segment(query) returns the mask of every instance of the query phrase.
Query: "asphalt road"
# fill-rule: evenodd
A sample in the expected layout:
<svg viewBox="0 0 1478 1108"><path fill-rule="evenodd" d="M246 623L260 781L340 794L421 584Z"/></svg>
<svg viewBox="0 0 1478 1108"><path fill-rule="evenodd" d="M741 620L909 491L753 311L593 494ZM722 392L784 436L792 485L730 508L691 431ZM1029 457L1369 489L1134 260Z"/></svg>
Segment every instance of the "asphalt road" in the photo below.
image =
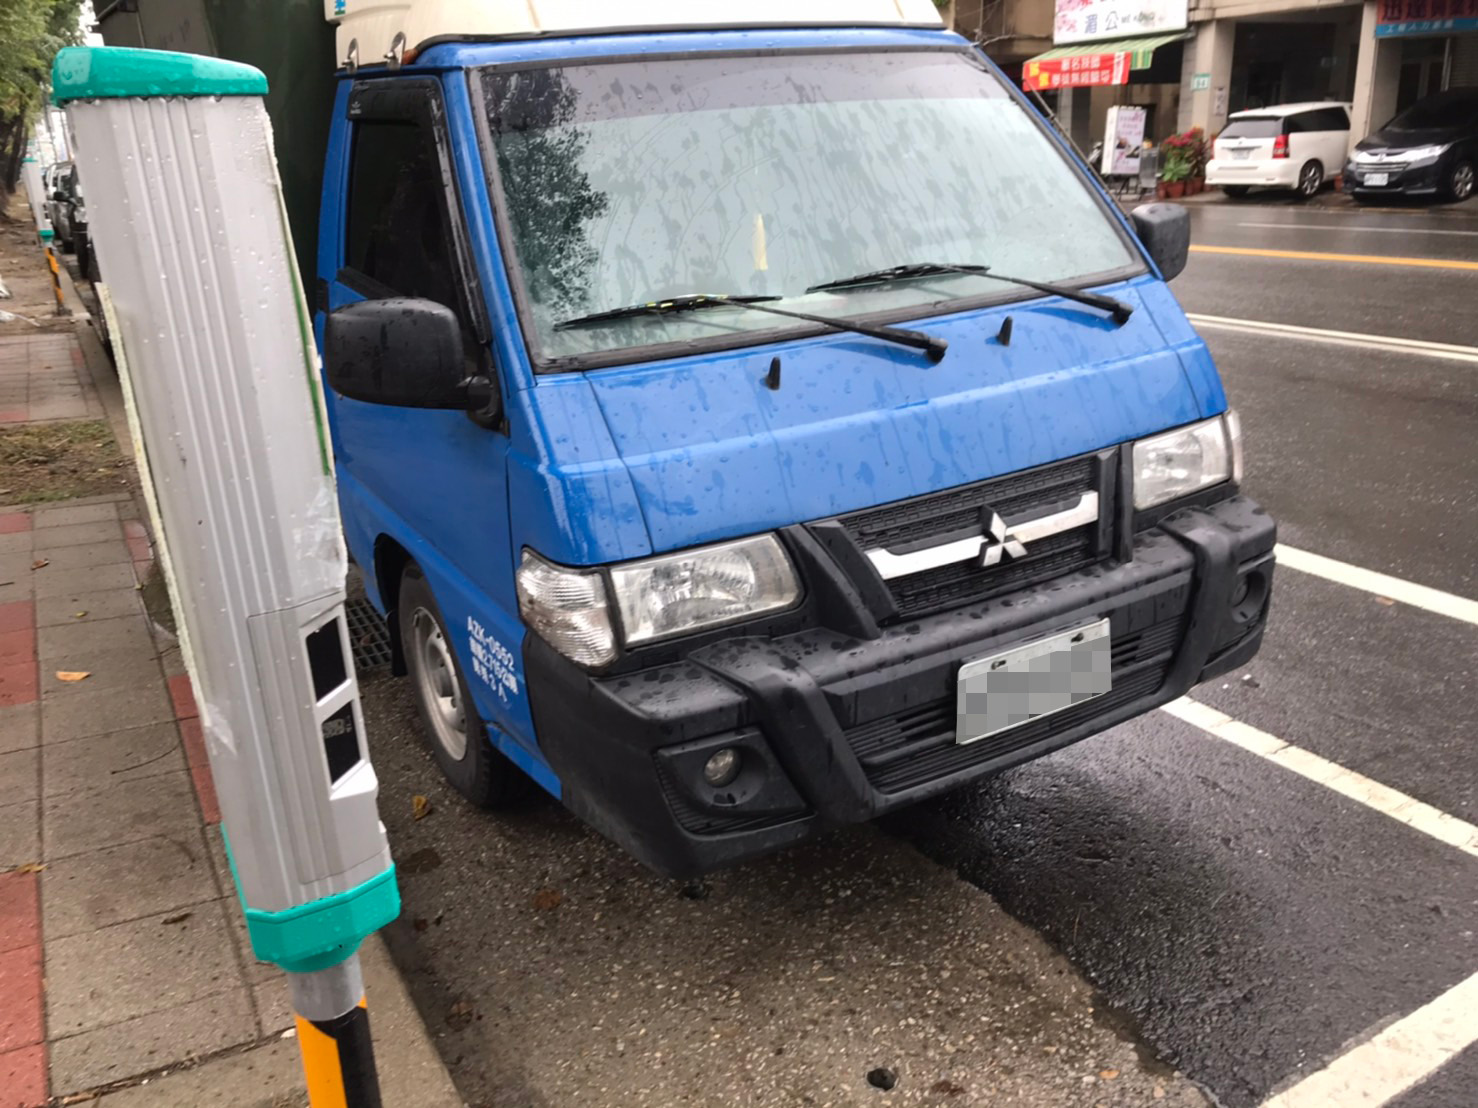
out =
<svg viewBox="0 0 1478 1108"><path fill-rule="evenodd" d="M1250 1108L1349 1054L1361 1089L1381 1089L1384 1057L1367 1044L1382 1028L1392 1035L1478 970L1478 854L1440 840L1441 816L1478 823L1478 625L1438 610L1283 565L1264 651L1247 669L1192 692L1198 702L1402 794L1395 818L1375 787L1325 784L1163 711L929 806L713 878L698 896L650 876L548 801L497 818L468 810L441 784L416 732L405 683L370 676L364 694L387 822L400 864L406 911L388 936L463 1092L474 1105L1216 1104ZM1398 344L1245 329L1203 325L1247 434L1249 492L1274 511L1284 544L1459 597L1478 598L1478 354L1440 357ZM1193 207L1196 246L1347 257L1340 259L1198 252L1174 287L1189 313L1470 347L1478 341L1478 201L1463 209L1370 211L1220 203ZM1478 1102L1478 1047L1419 1064L1423 1080L1398 1095L1291 1102L1462 1108ZM898 1075L890 1093L867 1084L878 1067ZM430 815L413 817L413 796L430 798Z"/></svg>

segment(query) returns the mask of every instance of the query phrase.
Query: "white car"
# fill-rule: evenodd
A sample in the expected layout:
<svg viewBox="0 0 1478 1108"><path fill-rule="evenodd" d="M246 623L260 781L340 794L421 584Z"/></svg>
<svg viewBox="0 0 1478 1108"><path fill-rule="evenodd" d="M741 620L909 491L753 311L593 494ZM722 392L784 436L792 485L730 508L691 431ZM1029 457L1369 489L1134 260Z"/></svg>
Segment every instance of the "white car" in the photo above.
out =
<svg viewBox="0 0 1478 1108"><path fill-rule="evenodd" d="M1350 126L1348 106L1338 102L1316 102L1276 106L1233 113L1213 144L1212 159L1207 163L1206 184L1221 187L1230 197L1242 197L1255 185L1294 189L1303 199L1312 197L1343 168L1350 148Z"/></svg>

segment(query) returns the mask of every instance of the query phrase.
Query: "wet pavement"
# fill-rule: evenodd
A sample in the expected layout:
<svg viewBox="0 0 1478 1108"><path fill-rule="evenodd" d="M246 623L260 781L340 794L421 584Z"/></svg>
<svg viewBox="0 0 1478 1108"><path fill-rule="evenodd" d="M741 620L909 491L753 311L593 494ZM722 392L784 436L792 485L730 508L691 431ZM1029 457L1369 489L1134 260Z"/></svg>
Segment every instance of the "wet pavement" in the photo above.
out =
<svg viewBox="0 0 1478 1108"><path fill-rule="evenodd" d="M406 911L387 936L465 1097L478 1104L765 1105L1258 1105L1478 972L1478 856L1161 712L942 800L712 878L696 891L654 878L546 799L501 817L471 811L443 786L417 734L404 682L367 679L365 700L387 822L400 864ZM1273 509L1285 544L1467 598L1478 598L1478 356L1436 358L1408 349L1205 328L1247 435L1249 493ZM1192 692L1196 700L1459 819L1478 823L1478 625L1365 589L1282 567L1264 650L1248 667ZM1455 268L1199 253L1173 288L1189 312L1444 343L1478 344L1478 201L1460 209L1377 211L1251 203L1194 206L1196 244L1469 263ZM1414 1088L1357 1103L1465 1108L1478 1088L1478 1049L1467 1047ZM897 1080L890 1092L867 1083L882 1068ZM414 819L413 796L430 797L431 814Z"/></svg>

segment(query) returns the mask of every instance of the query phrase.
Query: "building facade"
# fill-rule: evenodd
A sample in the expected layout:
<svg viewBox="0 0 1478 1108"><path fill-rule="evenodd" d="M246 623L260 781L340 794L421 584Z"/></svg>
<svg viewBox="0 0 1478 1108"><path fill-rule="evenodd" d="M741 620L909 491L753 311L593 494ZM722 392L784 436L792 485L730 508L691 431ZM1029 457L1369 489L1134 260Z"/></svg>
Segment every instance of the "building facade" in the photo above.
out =
<svg viewBox="0 0 1478 1108"><path fill-rule="evenodd" d="M979 44L1017 81L1038 91L1082 150L1102 139L1111 106L1135 105L1145 109L1146 136L1154 142L1197 125L1216 135L1231 112L1282 103L1331 99L1351 104L1352 140L1359 139L1420 98L1449 88L1478 87L1478 0L955 0L954 28Z"/></svg>

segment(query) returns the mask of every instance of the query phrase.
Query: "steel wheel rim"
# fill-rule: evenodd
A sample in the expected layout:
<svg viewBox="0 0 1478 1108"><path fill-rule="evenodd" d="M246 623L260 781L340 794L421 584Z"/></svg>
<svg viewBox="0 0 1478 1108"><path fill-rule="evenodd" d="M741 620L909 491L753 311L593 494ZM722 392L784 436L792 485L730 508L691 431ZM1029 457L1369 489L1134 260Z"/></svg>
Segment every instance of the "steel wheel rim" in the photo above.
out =
<svg viewBox="0 0 1478 1108"><path fill-rule="evenodd" d="M466 719L454 662L444 633L438 620L425 608L417 608L411 618L411 649L415 662L415 672L418 695L425 708L435 740L454 761L461 761L466 755L468 743Z"/></svg>
<svg viewBox="0 0 1478 1108"><path fill-rule="evenodd" d="M1322 182L1322 174L1318 166L1309 166L1303 170L1300 180L1300 192L1306 196L1313 196L1318 190L1319 186Z"/></svg>
<svg viewBox="0 0 1478 1108"><path fill-rule="evenodd" d="M1453 176L1453 193L1457 199L1464 200L1472 193L1474 185L1474 167L1468 164L1464 164L1457 167Z"/></svg>

